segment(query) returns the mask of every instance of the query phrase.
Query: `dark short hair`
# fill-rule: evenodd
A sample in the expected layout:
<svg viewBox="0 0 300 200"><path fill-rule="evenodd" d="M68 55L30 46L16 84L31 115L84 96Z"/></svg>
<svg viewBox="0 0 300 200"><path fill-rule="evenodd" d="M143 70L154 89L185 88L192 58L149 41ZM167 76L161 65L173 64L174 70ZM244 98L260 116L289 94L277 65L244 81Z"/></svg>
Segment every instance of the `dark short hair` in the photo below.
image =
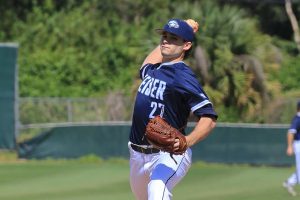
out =
<svg viewBox="0 0 300 200"><path fill-rule="evenodd" d="M297 103L297 108L299 111L300 107L300 99Z"/></svg>

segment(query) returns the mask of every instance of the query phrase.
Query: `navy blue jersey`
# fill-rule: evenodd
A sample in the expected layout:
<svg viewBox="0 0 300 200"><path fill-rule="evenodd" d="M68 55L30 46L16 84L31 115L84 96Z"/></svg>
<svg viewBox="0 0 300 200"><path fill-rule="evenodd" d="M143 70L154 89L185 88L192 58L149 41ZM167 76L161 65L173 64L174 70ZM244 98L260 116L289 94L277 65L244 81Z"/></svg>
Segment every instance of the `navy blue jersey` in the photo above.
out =
<svg viewBox="0 0 300 200"><path fill-rule="evenodd" d="M131 132L129 140L135 144L148 145L148 143L144 137L145 132L145 128L150 118L159 115L165 119L170 124L174 127L181 130L185 128L190 112L192 112L199 117L207 115L217 118L217 115L213 108L212 104L199 83L195 75L189 67L184 62L180 61L175 63L149 64L144 65L140 70L140 78L143 80L139 87L136 98L133 112Z"/></svg>
<svg viewBox="0 0 300 200"><path fill-rule="evenodd" d="M291 123L289 130L289 132L294 134L294 139L296 140L300 140L300 112L298 112L297 115L295 115Z"/></svg>

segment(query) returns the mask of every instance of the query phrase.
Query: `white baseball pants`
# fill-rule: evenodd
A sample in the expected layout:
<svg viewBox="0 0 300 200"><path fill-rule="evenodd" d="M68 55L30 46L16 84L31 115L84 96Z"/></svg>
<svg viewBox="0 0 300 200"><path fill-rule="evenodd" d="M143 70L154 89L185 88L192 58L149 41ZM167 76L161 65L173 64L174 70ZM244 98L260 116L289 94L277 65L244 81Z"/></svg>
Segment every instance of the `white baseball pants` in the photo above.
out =
<svg viewBox="0 0 300 200"><path fill-rule="evenodd" d="M130 154L130 183L131 189L134 195L137 200L168 200L172 199L172 190L177 183L185 176L191 165L192 161L192 152L190 148L182 155L173 155L173 159L168 152L162 152L151 154L144 154L133 150L129 144L128 146Z"/></svg>
<svg viewBox="0 0 300 200"><path fill-rule="evenodd" d="M287 181L289 185L292 185L293 186L297 184L300 184L300 141L294 141L293 145L295 157L296 171L289 177Z"/></svg>

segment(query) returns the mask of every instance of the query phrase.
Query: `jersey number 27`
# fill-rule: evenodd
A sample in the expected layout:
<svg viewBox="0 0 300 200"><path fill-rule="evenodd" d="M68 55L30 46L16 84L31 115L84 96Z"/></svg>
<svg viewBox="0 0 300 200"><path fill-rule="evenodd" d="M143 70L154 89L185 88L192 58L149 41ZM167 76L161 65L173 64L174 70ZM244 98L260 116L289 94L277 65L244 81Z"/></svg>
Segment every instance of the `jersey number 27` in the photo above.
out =
<svg viewBox="0 0 300 200"><path fill-rule="evenodd" d="M152 109L149 115L149 118L153 118L158 115L160 115L162 117L164 113L164 104L158 103L153 101L152 103L151 101L151 107Z"/></svg>

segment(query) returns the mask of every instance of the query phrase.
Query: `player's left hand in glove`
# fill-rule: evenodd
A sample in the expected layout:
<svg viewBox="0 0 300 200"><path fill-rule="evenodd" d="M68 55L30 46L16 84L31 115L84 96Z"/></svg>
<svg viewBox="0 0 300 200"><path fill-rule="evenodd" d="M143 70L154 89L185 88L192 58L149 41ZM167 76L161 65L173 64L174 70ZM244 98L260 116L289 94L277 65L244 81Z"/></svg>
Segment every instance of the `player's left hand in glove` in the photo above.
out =
<svg viewBox="0 0 300 200"><path fill-rule="evenodd" d="M167 123L164 119L159 116L155 116L157 117L150 119L146 127L146 137L149 143L154 147L163 151L165 151L175 155L182 154L186 151L187 147L187 142L185 136L178 130ZM175 149L174 147L175 141L177 138L179 141L179 147Z"/></svg>

